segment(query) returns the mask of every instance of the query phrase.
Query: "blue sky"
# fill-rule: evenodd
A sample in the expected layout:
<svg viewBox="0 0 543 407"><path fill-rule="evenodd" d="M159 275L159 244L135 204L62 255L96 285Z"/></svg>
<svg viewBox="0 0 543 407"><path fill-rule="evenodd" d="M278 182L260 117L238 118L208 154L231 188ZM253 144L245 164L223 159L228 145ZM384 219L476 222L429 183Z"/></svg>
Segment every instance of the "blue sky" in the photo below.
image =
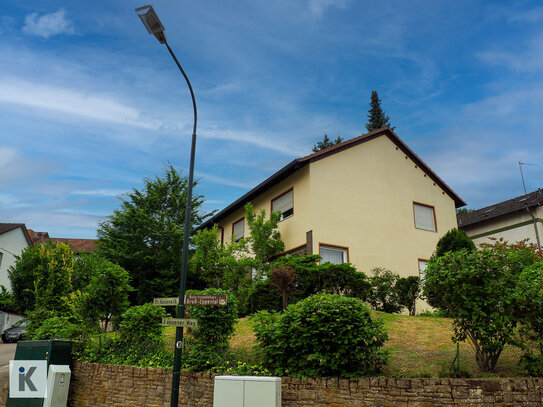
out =
<svg viewBox="0 0 543 407"><path fill-rule="evenodd" d="M199 113L196 174L200 181L196 191L206 197L205 210L221 209L294 158L308 154L323 134L347 139L363 134L371 90L376 89L398 135L474 209L523 194L518 160L538 165L523 167L528 191L543 187L543 9L538 1L455 1L257 0L217 1L156 0L153 4L166 29L167 39L193 82ZM145 2L124 0L83 2L2 0L0 19L0 222L20 222L56 237L95 238L97 222L106 219L119 204L121 195L142 185L142 179L160 174L167 161L186 174L192 126L192 108L188 90L165 47L148 34L133 10Z"/></svg>

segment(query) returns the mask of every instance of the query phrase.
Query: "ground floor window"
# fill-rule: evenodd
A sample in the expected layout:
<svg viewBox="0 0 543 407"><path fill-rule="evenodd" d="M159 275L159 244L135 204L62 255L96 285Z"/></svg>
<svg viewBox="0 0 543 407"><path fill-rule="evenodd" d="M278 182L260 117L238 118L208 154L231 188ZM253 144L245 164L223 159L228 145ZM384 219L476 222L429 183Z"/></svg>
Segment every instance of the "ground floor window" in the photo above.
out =
<svg viewBox="0 0 543 407"><path fill-rule="evenodd" d="M423 282L424 282L425 277L425 273L427 266L427 260L425 259L418 259L419 276L422 283Z"/></svg>
<svg viewBox="0 0 543 407"><path fill-rule="evenodd" d="M319 247L319 252L321 259L321 263L325 263L340 264L349 262L348 255L348 248L346 247L332 245L320 244Z"/></svg>

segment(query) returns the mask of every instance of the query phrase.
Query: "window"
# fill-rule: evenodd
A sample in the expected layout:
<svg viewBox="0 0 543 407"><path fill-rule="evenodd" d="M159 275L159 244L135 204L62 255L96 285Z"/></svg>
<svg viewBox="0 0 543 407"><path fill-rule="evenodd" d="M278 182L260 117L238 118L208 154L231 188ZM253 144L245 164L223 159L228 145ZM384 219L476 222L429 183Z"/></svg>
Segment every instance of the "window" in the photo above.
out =
<svg viewBox="0 0 543 407"><path fill-rule="evenodd" d="M414 216L415 226L418 229L426 230L436 232L436 228L435 213L434 208L435 207L417 203L413 203Z"/></svg>
<svg viewBox="0 0 543 407"><path fill-rule="evenodd" d="M293 189L291 189L272 200L271 209L272 213L277 211L281 212L281 220L289 217L293 215Z"/></svg>
<svg viewBox="0 0 543 407"><path fill-rule="evenodd" d="M334 264L340 264L348 262L348 248L339 246L320 245L320 255L322 264L328 262Z"/></svg>
<svg viewBox="0 0 543 407"><path fill-rule="evenodd" d="M4 253L0 252L0 266L1 268L3 254Z"/></svg>
<svg viewBox="0 0 543 407"><path fill-rule="evenodd" d="M427 260L422 259L418 259L419 276L422 283L424 282L425 278L425 273L427 266Z"/></svg>
<svg viewBox="0 0 543 407"><path fill-rule="evenodd" d="M233 223L232 230L232 237L233 241L237 242L244 237L244 218L242 218L237 221Z"/></svg>

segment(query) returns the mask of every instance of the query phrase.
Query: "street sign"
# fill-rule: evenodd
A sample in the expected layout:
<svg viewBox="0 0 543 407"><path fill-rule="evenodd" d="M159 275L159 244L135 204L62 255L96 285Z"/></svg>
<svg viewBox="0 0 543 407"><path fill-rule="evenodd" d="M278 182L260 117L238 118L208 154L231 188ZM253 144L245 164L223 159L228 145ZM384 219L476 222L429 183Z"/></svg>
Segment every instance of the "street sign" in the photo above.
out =
<svg viewBox="0 0 543 407"><path fill-rule="evenodd" d="M185 305L214 306L227 306L227 295L185 295L184 301Z"/></svg>
<svg viewBox="0 0 543 407"><path fill-rule="evenodd" d="M178 297L174 297L172 298L154 298L153 301L153 305L156 306L175 306L179 304L179 299Z"/></svg>
<svg viewBox="0 0 543 407"><path fill-rule="evenodd" d="M193 319L173 318L162 318L162 324L163 326L178 327L187 327L194 328L198 326L197 320Z"/></svg>

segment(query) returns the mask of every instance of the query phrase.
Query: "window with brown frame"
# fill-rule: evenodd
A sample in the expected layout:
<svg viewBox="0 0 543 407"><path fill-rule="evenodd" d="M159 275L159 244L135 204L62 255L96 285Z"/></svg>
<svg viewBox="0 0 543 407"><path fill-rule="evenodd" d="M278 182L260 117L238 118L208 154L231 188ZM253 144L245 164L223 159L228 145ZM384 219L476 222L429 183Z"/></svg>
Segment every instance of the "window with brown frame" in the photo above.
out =
<svg viewBox="0 0 543 407"><path fill-rule="evenodd" d="M424 283L425 277L425 273L427 266L427 260L423 259L418 259L418 263L419 275L421 282L422 283Z"/></svg>
<svg viewBox="0 0 543 407"><path fill-rule="evenodd" d="M271 209L273 213L277 211L281 212L281 220L285 219L293 215L293 189L290 189L272 200L271 205Z"/></svg>
<svg viewBox="0 0 543 407"><path fill-rule="evenodd" d="M237 243L240 239L244 238L244 227L245 221L244 223L244 218L242 218L232 224L232 240Z"/></svg>
<svg viewBox="0 0 543 407"><path fill-rule="evenodd" d="M436 224L435 210L433 206L423 204L419 203L413 202L414 221L416 229L419 229L436 232L437 231Z"/></svg>
<svg viewBox="0 0 543 407"><path fill-rule="evenodd" d="M319 246L319 252L321 259L321 264L328 263L337 264L348 263L348 248L346 247L336 246L321 244Z"/></svg>

